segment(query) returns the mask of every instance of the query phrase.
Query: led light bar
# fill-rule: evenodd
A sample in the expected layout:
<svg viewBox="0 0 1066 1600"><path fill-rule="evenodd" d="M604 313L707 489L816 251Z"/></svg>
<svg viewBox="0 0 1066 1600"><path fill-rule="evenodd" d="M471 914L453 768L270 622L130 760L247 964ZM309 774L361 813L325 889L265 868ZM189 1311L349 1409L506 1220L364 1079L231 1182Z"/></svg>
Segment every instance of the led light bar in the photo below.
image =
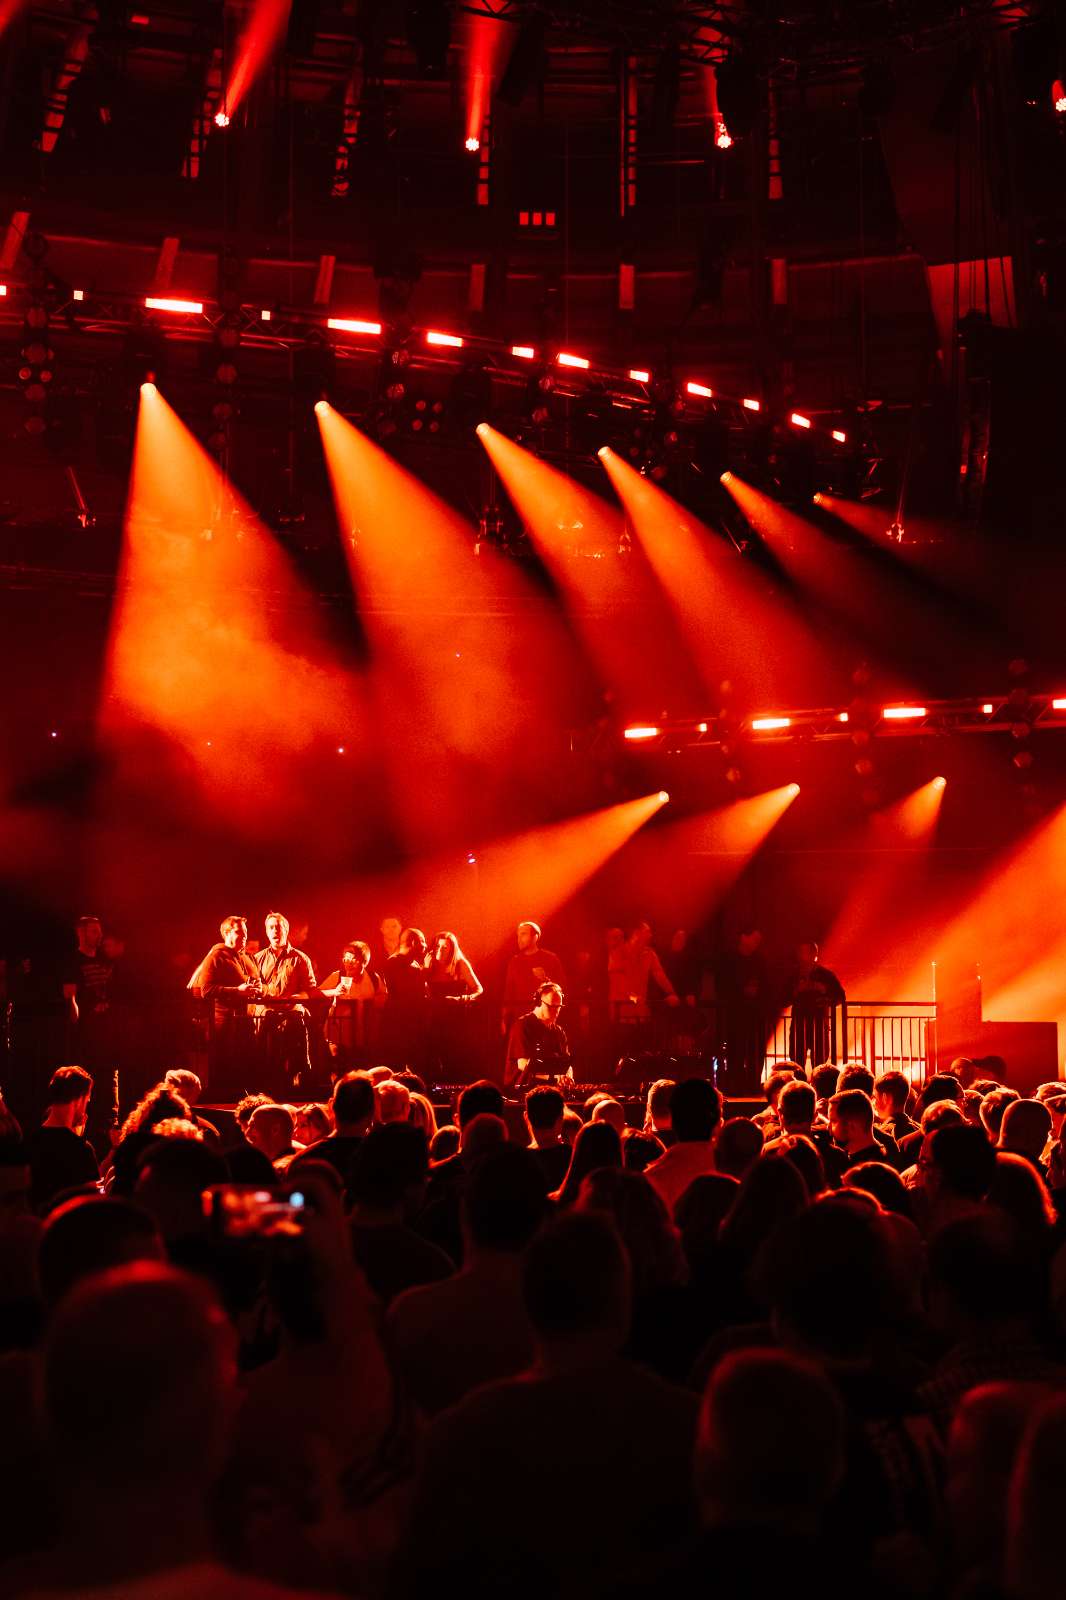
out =
<svg viewBox="0 0 1066 1600"><path fill-rule="evenodd" d="M533 346L517 345L511 346L511 355L516 358L530 360L535 359L535 350Z"/></svg>
<svg viewBox="0 0 1066 1600"><path fill-rule="evenodd" d="M382 323L358 319L331 318L327 320L327 328L331 330L376 336L380 335L382 331Z"/></svg>
<svg viewBox="0 0 1066 1600"><path fill-rule="evenodd" d="M752 398L744 398L742 404L744 408L754 412L759 412L761 409L761 403L758 399Z"/></svg>
<svg viewBox="0 0 1066 1600"><path fill-rule="evenodd" d="M1051 708L1054 710L1066 710L1066 696L1052 699Z"/></svg>
<svg viewBox="0 0 1066 1600"><path fill-rule="evenodd" d="M650 381L651 375L649 371L642 369L629 369L628 376L631 381L639 383L646 383Z"/></svg>
<svg viewBox="0 0 1066 1600"><path fill-rule="evenodd" d="M791 718L787 716L768 716L751 719L751 727L753 731L773 731L791 727Z"/></svg>
<svg viewBox="0 0 1066 1600"><path fill-rule="evenodd" d="M623 737L627 740L633 742L647 741L659 737L661 731L659 727L650 725L631 725L624 729Z"/></svg>
<svg viewBox="0 0 1066 1600"><path fill-rule="evenodd" d="M799 413L793 412L790 417L790 421L792 425L800 429L809 430L812 425L810 419L804 415Z"/></svg>
<svg viewBox="0 0 1066 1600"><path fill-rule="evenodd" d="M837 429L833 429L831 435L834 441L843 444L847 443L847 435L844 431Z"/></svg>
<svg viewBox="0 0 1066 1600"><path fill-rule="evenodd" d="M896 721L917 720L925 718L928 710L923 706L894 706L882 708L883 719Z"/></svg>
<svg viewBox="0 0 1066 1600"><path fill-rule="evenodd" d="M202 302L173 298L148 296L145 300L146 309L182 314L199 315L203 313L204 307Z"/></svg>
<svg viewBox="0 0 1066 1600"><path fill-rule="evenodd" d="M686 392L691 395L708 399L713 398L713 391L710 387L693 381L688 381L685 386Z"/></svg>
<svg viewBox="0 0 1066 1600"><path fill-rule="evenodd" d="M425 341L427 345L460 348L464 346L464 339L459 336L431 330L426 332Z"/></svg>
<svg viewBox="0 0 1066 1600"><path fill-rule="evenodd" d="M590 361L583 357L571 353L561 352L556 357L557 364L562 366L586 370L590 368Z"/></svg>

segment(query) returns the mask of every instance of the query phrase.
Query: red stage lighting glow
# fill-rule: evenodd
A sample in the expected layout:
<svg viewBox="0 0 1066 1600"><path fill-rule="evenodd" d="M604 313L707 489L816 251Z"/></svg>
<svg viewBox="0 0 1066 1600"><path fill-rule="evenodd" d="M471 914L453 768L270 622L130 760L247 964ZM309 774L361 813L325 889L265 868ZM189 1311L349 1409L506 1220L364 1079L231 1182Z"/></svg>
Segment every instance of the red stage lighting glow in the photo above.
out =
<svg viewBox="0 0 1066 1600"><path fill-rule="evenodd" d="M8 293L8 286L5 284L0 284L0 297L6 297Z"/></svg>
<svg viewBox="0 0 1066 1600"><path fill-rule="evenodd" d="M753 731L773 731L787 728L791 726L791 718L786 716L765 716L751 719L751 727Z"/></svg>
<svg viewBox="0 0 1066 1600"><path fill-rule="evenodd" d="M847 724L850 720L848 712L845 711L838 714L837 720L841 723Z"/></svg>
<svg viewBox="0 0 1066 1600"><path fill-rule="evenodd" d="M204 306L202 302L173 298L148 296L144 302L147 309L179 314L198 315L203 314Z"/></svg>
<svg viewBox="0 0 1066 1600"><path fill-rule="evenodd" d="M442 332L430 330L425 333L425 343L432 346L462 348L464 341L462 337Z"/></svg>
<svg viewBox="0 0 1066 1600"><path fill-rule="evenodd" d="M556 357L557 364L566 367L587 370L590 366L590 361L586 358L571 353L561 352Z"/></svg>
<svg viewBox="0 0 1066 1600"><path fill-rule="evenodd" d="M723 484L727 484L732 480L732 475L730 471L726 470L720 476L720 482Z"/></svg>
<svg viewBox="0 0 1066 1600"><path fill-rule="evenodd" d="M943 789L946 785L947 780L944 776L940 775L931 780L937 789Z"/></svg>
<svg viewBox="0 0 1066 1600"><path fill-rule="evenodd" d="M1051 705L1053 710L1066 710L1066 696L1052 699Z"/></svg>
<svg viewBox="0 0 1066 1600"><path fill-rule="evenodd" d="M420 850L443 837L456 815L472 826L488 826L481 818L496 815L498 783L511 780L528 748L529 715L557 720L563 628L545 608L532 609L525 577L486 544L476 553L476 529L332 407L318 416L343 542L371 652L371 681L381 727L434 732L387 739L386 773L400 826ZM527 662L535 657L542 663L531 706L526 694ZM501 627L500 611L511 604L515 614ZM417 529L417 537L399 537L404 528ZM494 766L499 778L486 779L487 769Z"/></svg>
<svg viewBox="0 0 1066 1600"><path fill-rule="evenodd" d="M511 355L519 359L530 360L534 359L536 353L534 347L522 345L513 345L511 348Z"/></svg>
<svg viewBox="0 0 1066 1600"><path fill-rule="evenodd" d="M213 121L218 128L223 129L230 125L230 118L228 114L225 110L221 109L215 113Z"/></svg>
<svg viewBox="0 0 1066 1600"><path fill-rule="evenodd" d="M491 108L493 85L498 75L499 57L509 30L500 27L496 16L482 12L476 15L472 9L463 16L456 7L455 28L463 81L465 148L473 154L479 150Z"/></svg>
<svg viewBox="0 0 1066 1600"><path fill-rule="evenodd" d="M793 412L790 417L790 421L792 425L800 429L809 430L812 426L810 418L800 413Z"/></svg>
<svg viewBox="0 0 1066 1600"><path fill-rule="evenodd" d="M231 116L263 71L285 33L289 18L291 0L253 0L245 27L237 43L233 58L234 64L225 88L223 102Z"/></svg>
<svg viewBox="0 0 1066 1600"><path fill-rule="evenodd" d="M231 812L235 782L278 784L278 806L285 812L300 792L301 776L285 769L289 757L332 735L338 703L355 727L361 717L360 684L332 657L320 651L307 620L274 614L263 596L281 592L303 604L298 578L272 538L152 383L142 385L127 509L119 593L112 614L106 687L100 701L102 725L118 742L122 757L153 782L165 782L169 772L161 746L143 750L139 730L151 726L191 759L206 798ZM248 737L248 703L234 696L219 663L224 655L227 667L263 690L263 705L256 703L254 739ZM242 819L252 832L270 833L277 818ZM213 750L205 766L208 726Z"/></svg>
<svg viewBox="0 0 1066 1600"><path fill-rule="evenodd" d="M686 393L695 396L709 399L713 397L713 391L710 387L693 381L688 381L685 386Z"/></svg>
<svg viewBox="0 0 1066 1600"><path fill-rule="evenodd" d="M314 409L316 414L321 417L327 415L330 409L329 403L325 399L321 399L315 403Z"/></svg>
<svg viewBox="0 0 1066 1600"><path fill-rule="evenodd" d="M382 331L382 323L358 319L336 318L327 318L327 328L331 330L376 336L380 335Z"/></svg>
<svg viewBox="0 0 1066 1600"><path fill-rule="evenodd" d="M837 429L833 429L831 435L834 441L843 444L847 442L847 435L844 431Z"/></svg>
<svg viewBox="0 0 1066 1600"><path fill-rule="evenodd" d="M650 381L651 375L649 371L642 369L630 369L628 375L629 379L634 382L641 383L646 383Z"/></svg>
<svg viewBox="0 0 1066 1600"><path fill-rule="evenodd" d="M895 721L920 720L926 717L927 709L923 706L894 706L882 708L882 715L884 720Z"/></svg>
<svg viewBox="0 0 1066 1600"><path fill-rule="evenodd" d="M83 302L85 298L85 291L81 289L74 289L72 292L72 299L76 302Z"/></svg>
<svg viewBox="0 0 1066 1600"><path fill-rule="evenodd" d="M660 790L658 795L658 799L661 804L665 804L669 802L670 796L668 792L664 790Z"/></svg>
<svg viewBox="0 0 1066 1600"><path fill-rule="evenodd" d="M758 399L752 398L744 398L742 404L745 409L758 413L761 409L761 403Z"/></svg>
<svg viewBox="0 0 1066 1600"><path fill-rule="evenodd" d="M717 148L724 151L731 148L734 141L723 121L719 121L716 129L715 142Z"/></svg>
<svg viewBox="0 0 1066 1600"><path fill-rule="evenodd" d="M792 782L788 787L788 791L791 795L796 796L801 792L801 788L798 783Z"/></svg>
<svg viewBox="0 0 1066 1600"><path fill-rule="evenodd" d="M1059 114L1066 114L1066 87L1060 79L1056 78L1052 85L1052 99L1055 112Z"/></svg>
<svg viewBox="0 0 1066 1600"><path fill-rule="evenodd" d="M659 727L651 725L631 725L624 729L623 736L628 741L635 742L651 740L659 737L661 732Z"/></svg>
<svg viewBox="0 0 1066 1600"><path fill-rule="evenodd" d="M985 702L981 708L984 715L991 715L994 711L994 705L990 702Z"/></svg>

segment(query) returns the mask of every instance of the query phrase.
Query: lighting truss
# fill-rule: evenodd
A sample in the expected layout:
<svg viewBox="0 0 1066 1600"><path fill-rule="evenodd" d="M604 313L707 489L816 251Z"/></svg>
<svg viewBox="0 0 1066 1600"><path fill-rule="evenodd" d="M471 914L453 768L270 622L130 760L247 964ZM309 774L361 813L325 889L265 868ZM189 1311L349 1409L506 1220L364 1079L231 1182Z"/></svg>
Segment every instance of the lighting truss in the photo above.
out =
<svg viewBox="0 0 1066 1600"><path fill-rule="evenodd" d="M654 409L648 393L655 369L618 366L574 352L422 327L400 329L376 317L359 316L358 307L341 316L289 307L246 304L239 311L242 347L289 351L302 345L313 330L327 338L338 363L363 359L402 342L409 345L411 370L456 369L475 363L505 383L526 384L532 361L552 372L555 391L562 395L596 394L636 409ZM122 335L148 314L166 339L209 343L215 340L224 315L221 306L209 299L187 300L178 287L152 307L143 295L108 290L79 291L60 310L80 334ZM789 423L790 413L770 417L761 401L691 379L676 382L682 399L694 404L697 421L709 403L726 407L738 420ZM836 451L848 441L833 416L820 420L812 413L791 413L792 421L802 414L804 428L820 435ZM27 289L10 282L0 303L0 325L21 325Z"/></svg>
<svg viewBox="0 0 1066 1600"><path fill-rule="evenodd" d="M881 706L870 704L829 707L774 711L758 710L738 719L732 716L724 723L711 715L700 718L658 718L654 724L630 724L619 732L623 741L653 748L719 747L724 739L734 744L739 734L754 745L848 741L859 728L878 738L942 737L951 734L1004 734L1023 721L1034 731L1066 728L1066 695L1029 693L1024 711L1013 705L1007 695L945 699L925 699L923 704L904 702ZM635 739L632 730L639 726L641 737ZM909 715L892 717L905 708Z"/></svg>

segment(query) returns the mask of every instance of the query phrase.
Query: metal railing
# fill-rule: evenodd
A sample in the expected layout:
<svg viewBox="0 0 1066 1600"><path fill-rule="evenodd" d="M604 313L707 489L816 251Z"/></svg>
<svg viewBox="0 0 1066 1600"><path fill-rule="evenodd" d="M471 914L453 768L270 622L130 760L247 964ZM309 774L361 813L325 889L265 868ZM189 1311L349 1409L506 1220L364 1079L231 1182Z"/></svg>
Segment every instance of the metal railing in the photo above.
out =
<svg viewBox="0 0 1066 1600"><path fill-rule="evenodd" d="M830 1047L829 1060L842 1065L861 1064L877 1075L890 1070L902 1071L912 1084L919 1085L937 1069L937 1007L935 1002L855 1000L834 1008L826 1021ZM790 1059L791 1008L785 1010L774 1026L766 1048L764 1076L782 1062Z"/></svg>

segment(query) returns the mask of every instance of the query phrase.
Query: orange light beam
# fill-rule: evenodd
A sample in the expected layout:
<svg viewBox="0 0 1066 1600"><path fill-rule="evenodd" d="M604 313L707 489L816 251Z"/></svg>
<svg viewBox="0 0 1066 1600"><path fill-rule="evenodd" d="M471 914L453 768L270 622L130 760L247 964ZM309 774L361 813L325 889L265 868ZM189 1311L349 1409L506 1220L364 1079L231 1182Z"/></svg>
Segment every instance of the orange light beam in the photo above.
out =
<svg viewBox="0 0 1066 1600"><path fill-rule="evenodd" d="M664 806L660 791L515 834L487 840L468 855L453 851L368 880L363 876L340 896L340 904L350 904L354 891L362 903L404 905L406 918L430 935L441 927L455 929L463 946L485 957L512 942L516 923L521 917L546 922ZM323 899L322 915L330 909Z"/></svg>
<svg viewBox="0 0 1066 1600"><path fill-rule="evenodd" d="M328 662L328 671L299 601L299 584L282 552L153 384L142 386L126 515L121 572L112 620L100 721L106 736L120 741L137 724L162 731L190 757L204 790L233 811L236 796L269 779L273 795L286 793L285 757L329 734L342 704L346 727L361 719L358 685ZM264 594L290 597L285 612L264 606Z"/></svg>
<svg viewBox="0 0 1066 1600"><path fill-rule="evenodd" d="M625 856L625 881L634 901L677 917L677 925L692 925L692 919L708 914L722 900L800 795L799 785L790 783L675 822L669 822L633 841Z"/></svg>
<svg viewBox="0 0 1066 1600"><path fill-rule="evenodd" d="M251 11L236 48L233 67L225 89L221 109L232 119L239 106L261 74L283 38L288 24L291 0L254 0Z"/></svg>
<svg viewBox="0 0 1066 1600"><path fill-rule="evenodd" d="M535 758L536 742L529 733L541 717L558 724L558 708L572 657L561 622L516 566L485 546L476 554L474 528L324 401L315 407L353 585L373 651L375 696L383 726L394 731L386 743L395 803L412 836L423 844L487 799L486 768L491 766L496 784L520 782L514 763L524 748L526 765Z"/></svg>
<svg viewBox="0 0 1066 1600"><path fill-rule="evenodd" d="M627 512L638 539L679 620L706 690L715 695L724 676L751 702L788 704L805 682L815 695L819 687L834 693L838 675L833 651L736 551L689 514L679 503L605 446L598 456Z"/></svg>
<svg viewBox="0 0 1066 1600"><path fill-rule="evenodd" d="M832 539L810 519L802 517L733 473L721 480L748 520L787 572L810 594L812 606L825 609L827 625L852 637L852 648L893 663L900 688L907 683L914 657L909 642L920 632L923 638L923 652L934 665L953 663L961 646L975 643L978 631L950 596L933 592L917 568L888 559L878 560L873 548L858 548Z"/></svg>
<svg viewBox="0 0 1066 1600"><path fill-rule="evenodd" d="M921 930L921 938L912 942L924 952L925 986L928 982L928 958L958 971L981 971L984 1000L984 1017L995 1020L1055 1020L1055 1016L1031 1014L1036 1000L1025 993L1030 973L1038 974L1050 952L1057 951L1062 941L1061 907L1066 891L1066 809L1065 805L1038 826L1004 859L996 862L986 871L975 891L957 900L953 914L941 914L934 925ZM908 983L921 983L921 965L908 975ZM1033 997L1043 987L1042 983L1033 985Z"/></svg>
<svg viewBox="0 0 1066 1600"><path fill-rule="evenodd" d="M888 997L894 982L884 970L898 953L900 930L899 907L922 892L921 880L927 860L926 853L933 845L946 786L944 778L936 777L890 805L871 814L856 841L856 852L865 863L852 877L849 892L831 928L827 943L834 950L848 952L851 991ZM901 992L898 999L914 998Z"/></svg>
<svg viewBox="0 0 1066 1600"><path fill-rule="evenodd" d="M648 719L664 705L698 704L702 693L691 655L678 637L672 609L652 571L635 548L622 560L617 552L630 539L622 511L483 422L476 431L536 547L563 594L568 611L605 685L618 696L618 709L633 721Z"/></svg>
<svg viewBox="0 0 1066 1600"><path fill-rule="evenodd" d="M853 500L821 491L815 497L816 504L877 546L888 549L904 558L913 557L916 547L912 544L898 544L887 537L889 527L893 521L894 510L866 502ZM942 526L932 519L915 517L908 514L906 521L907 531L922 538L935 539L944 532Z"/></svg>

